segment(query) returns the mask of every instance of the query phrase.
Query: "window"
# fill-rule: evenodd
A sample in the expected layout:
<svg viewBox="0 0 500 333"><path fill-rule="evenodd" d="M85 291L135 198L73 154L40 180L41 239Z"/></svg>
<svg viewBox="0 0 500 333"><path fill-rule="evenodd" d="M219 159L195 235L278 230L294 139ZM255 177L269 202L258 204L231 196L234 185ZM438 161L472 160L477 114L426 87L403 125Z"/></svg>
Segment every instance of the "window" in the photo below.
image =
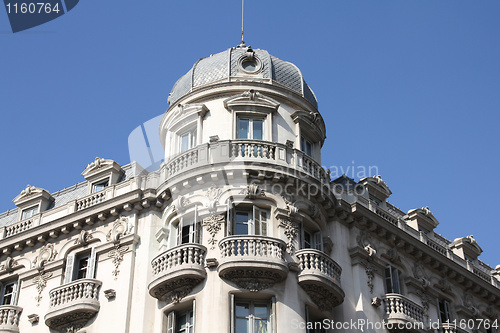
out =
<svg viewBox="0 0 500 333"><path fill-rule="evenodd" d="M322 237L320 231L314 232L314 233L304 228L302 228L302 248L307 249L305 248L310 248L315 249L321 251L323 251Z"/></svg>
<svg viewBox="0 0 500 333"><path fill-rule="evenodd" d="M1 305L14 305L17 303L18 281L17 280L13 281L6 282L2 284L1 293Z"/></svg>
<svg viewBox="0 0 500 333"><path fill-rule="evenodd" d="M182 218L177 227L177 245L189 243L201 243L201 223L193 219Z"/></svg>
<svg viewBox="0 0 500 333"><path fill-rule="evenodd" d="M192 129L180 135L179 136L179 142L180 146L179 150L181 153L188 150L192 148L196 145L196 130Z"/></svg>
<svg viewBox="0 0 500 333"><path fill-rule="evenodd" d="M323 321L318 316L314 316L314 315L310 313L309 307L306 304L306 333L326 333L326 329L324 328Z"/></svg>
<svg viewBox="0 0 500 333"><path fill-rule="evenodd" d="M269 215L268 211L259 208L253 205L253 208L248 210L244 209L235 209L234 220L234 228L233 233L236 235L257 235L268 236L268 223Z"/></svg>
<svg viewBox="0 0 500 333"><path fill-rule="evenodd" d="M195 303L193 300L193 305L188 310L182 311L172 311L168 313L167 318L167 333L194 333L194 325Z"/></svg>
<svg viewBox="0 0 500 333"><path fill-rule="evenodd" d="M92 187L92 193L94 193L102 190L109 185L109 181L108 179L104 179L104 180L99 181L93 184Z"/></svg>
<svg viewBox="0 0 500 333"><path fill-rule="evenodd" d="M34 206L26 209L22 211L21 220L27 219L38 213L38 206Z"/></svg>
<svg viewBox="0 0 500 333"><path fill-rule="evenodd" d="M93 248L89 251L76 254L75 253L69 254L66 261L65 278L64 283L68 283L80 279L88 278L93 279L95 275L95 271L96 255L95 248Z"/></svg>
<svg viewBox="0 0 500 333"><path fill-rule="evenodd" d="M264 119L254 118L238 118L237 125L237 139L243 139L264 140Z"/></svg>
<svg viewBox="0 0 500 333"><path fill-rule="evenodd" d="M451 318L450 314L449 305L448 301L444 300L439 300L438 302L439 316L441 323L443 323L450 322Z"/></svg>
<svg viewBox="0 0 500 333"><path fill-rule="evenodd" d="M311 157L312 157L312 148L313 146L311 142L303 137L301 137L301 150L306 154Z"/></svg>
<svg viewBox="0 0 500 333"><path fill-rule="evenodd" d="M267 333L274 332L273 321L273 314L274 300L271 302L264 300L242 300L234 299L234 295L231 295L233 316L232 317L232 333Z"/></svg>
<svg viewBox="0 0 500 333"><path fill-rule="evenodd" d="M401 293L400 289L399 276L399 271L395 268L389 265L385 267L385 272L386 292L387 294L394 293L399 294Z"/></svg>

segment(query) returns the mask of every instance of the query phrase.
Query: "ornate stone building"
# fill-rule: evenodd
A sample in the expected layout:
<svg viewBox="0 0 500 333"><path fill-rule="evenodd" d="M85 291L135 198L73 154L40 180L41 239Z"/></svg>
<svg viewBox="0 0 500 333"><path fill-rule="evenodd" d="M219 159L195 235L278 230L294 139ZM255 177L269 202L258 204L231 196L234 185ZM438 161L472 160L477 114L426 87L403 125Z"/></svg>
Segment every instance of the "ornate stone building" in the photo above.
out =
<svg viewBox="0 0 500 333"><path fill-rule="evenodd" d="M492 268L478 259L481 249L472 236L450 241L433 231L439 223L427 207L404 212L387 202L392 192L380 176L366 177L357 182L345 176L331 181L329 171L321 167L321 149L327 134L315 97L298 68L263 51L241 45L200 60L174 85L159 130L166 160L157 171L149 172L135 162L122 166L112 160L97 158L82 171L83 182L55 193L28 185L14 200L17 209L0 214L0 332L130 332L165 333L182 332L273 333L365 330L371 332L401 331L422 332L497 332L500 309L500 268Z"/></svg>

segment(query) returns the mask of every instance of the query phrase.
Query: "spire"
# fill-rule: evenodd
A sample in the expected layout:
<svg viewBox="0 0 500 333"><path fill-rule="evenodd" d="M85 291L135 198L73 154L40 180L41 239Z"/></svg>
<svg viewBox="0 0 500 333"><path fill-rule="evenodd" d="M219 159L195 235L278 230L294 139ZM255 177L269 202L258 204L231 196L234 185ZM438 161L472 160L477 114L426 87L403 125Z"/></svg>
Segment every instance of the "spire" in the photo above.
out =
<svg viewBox="0 0 500 333"><path fill-rule="evenodd" d="M245 46L244 37L244 0L242 0L242 19L241 36L241 42L240 47L244 47Z"/></svg>

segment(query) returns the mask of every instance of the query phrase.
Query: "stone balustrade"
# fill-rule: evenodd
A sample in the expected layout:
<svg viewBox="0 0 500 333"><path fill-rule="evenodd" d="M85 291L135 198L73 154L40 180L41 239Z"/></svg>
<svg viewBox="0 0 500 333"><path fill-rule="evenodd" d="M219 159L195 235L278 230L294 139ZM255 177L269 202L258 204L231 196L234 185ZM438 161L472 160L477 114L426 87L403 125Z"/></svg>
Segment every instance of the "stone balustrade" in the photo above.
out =
<svg viewBox="0 0 500 333"><path fill-rule="evenodd" d="M34 218L30 218L18 222L14 224L5 227L5 237L10 237L23 232L30 229L30 228L34 226L35 222L34 223Z"/></svg>
<svg viewBox="0 0 500 333"><path fill-rule="evenodd" d="M386 316L386 318L389 323L394 322L424 322L424 311L422 307L404 296L399 294L386 294L383 300Z"/></svg>
<svg viewBox="0 0 500 333"><path fill-rule="evenodd" d="M100 306L98 298L99 289L103 282L93 279L80 279L75 281L68 283L53 289L49 293L49 310L45 317L45 321L46 325L55 330L63 330L69 327L77 325L83 325L99 311Z"/></svg>
<svg viewBox="0 0 500 333"><path fill-rule="evenodd" d="M196 266L204 270L204 259L206 252L206 248L199 244L183 244L185 245L178 246L164 252L152 260L152 268L154 276L166 274L178 269L182 269L188 266Z"/></svg>
<svg viewBox="0 0 500 333"><path fill-rule="evenodd" d="M76 205L76 211L79 211L93 206L102 202L106 200L106 197L107 189L103 190L95 193L93 193L81 199L77 200Z"/></svg>
<svg viewBox="0 0 500 333"><path fill-rule="evenodd" d="M313 249L303 249L296 252L299 270L298 277L299 284L309 295L314 302L323 310L330 310L334 307L342 303L345 295L340 284L342 268L324 252Z"/></svg>
<svg viewBox="0 0 500 333"><path fill-rule="evenodd" d="M0 308L0 332L19 332L19 321L21 313L23 309L19 306L7 305L2 305Z"/></svg>
<svg viewBox="0 0 500 333"><path fill-rule="evenodd" d="M161 300L173 300L186 295L198 284L206 278L205 263L206 247L200 244L189 243L175 247L164 252L153 259L151 263L153 274L153 279L149 286L149 292L151 296Z"/></svg>
<svg viewBox="0 0 500 333"><path fill-rule="evenodd" d="M221 261L218 268L219 276L235 283L241 287L252 291L256 291L267 288L278 282L282 281L287 278L288 271L288 267L285 257L286 246L285 242L279 239L264 236L242 235L226 237L219 242L219 246L221 255Z"/></svg>

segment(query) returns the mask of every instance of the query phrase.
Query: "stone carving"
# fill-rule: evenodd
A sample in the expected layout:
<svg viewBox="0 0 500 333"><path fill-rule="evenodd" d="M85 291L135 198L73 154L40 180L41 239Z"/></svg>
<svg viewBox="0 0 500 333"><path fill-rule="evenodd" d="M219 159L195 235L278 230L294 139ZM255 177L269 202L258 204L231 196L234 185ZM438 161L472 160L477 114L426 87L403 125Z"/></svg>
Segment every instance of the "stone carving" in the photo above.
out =
<svg viewBox="0 0 500 333"><path fill-rule="evenodd" d="M223 215L219 215L211 214L210 216L202 220L202 225L206 228L209 233L211 237L207 242L211 245L211 249L214 249L216 244L217 244L216 234L220 231L221 227L222 224L225 223L225 218Z"/></svg>
<svg viewBox="0 0 500 333"><path fill-rule="evenodd" d="M413 274L416 279L421 281L422 283L422 288L426 288L430 286L430 282L425 271L424 267L421 262L417 262L413 268Z"/></svg>
<svg viewBox="0 0 500 333"><path fill-rule="evenodd" d="M112 276L113 275L115 280L116 280L120 271L119 272L119 267L121 263L123 260L124 255L128 250L128 246L121 246L117 243L116 243L113 250L111 250L108 254L109 257L112 258L112 262L115 268L112 272Z"/></svg>
<svg viewBox="0 0 500 333"><path fill-rule="evenodd" d="M0 266L0 271L2 271L11 272L18 264L17 260L15 260L11 257L10 256L5 259L5 260Z"/></svg>
<svg viewBox="0 0 500 333"><path fill-rule="evenodd" d="M176 213L180 212L185 208L191 203L190 200L181 195L176 199L174 200L173 205L173 211Z"/></svg>
<svg viewBox="0 0 500 333"><path fill-rule="evenodd" d="M424 311L424 315L427 322L429 319L429 305L432 300L429 296L427 296L424 288L424 290L416 292L417 296L419 296L420 297L422 306Z"/></svg>
<svg viewBox="0 0 500 333"><path fill-rule="evenodd" d="M114 243L118 243L120 238L129 234L131 228L127 217L123 217L118 218L113 224L112 228L108 233L106 237L107 241L113 241Z"/></svg>
<svg viewBox="0 0 500 333"><path fill-rule="evenodd" d="M89 311L79 311L75 312L72 312L66 315L57 318L52 320L48 324L48 326L53 329L62 333L85 333L81 329L85 326L88 321L95 315L95 312Z"/></svg>
<svg viewBox="0 0 500 333"><path fill-rule="evenodd" d="M28 184L25 190L21 191L20 195L23 196L29 196L34 193L37 189L35 186L32 186Z"/></svg>
<svg viewBox="0 0 500 333"><path fill-rule="evenodd" d="M155 291L155 298L166 301L168 303L178 303L186 296L191 292L193 288L201 282L201 279L193 278L181 278L165 284L163 285Z"/></svg>
<svg viewBox="0 0 500 333"><path fill-rule="evenodd" d="M381 306L382 302L382 299L378 297L374 297L373 299L372 297L372 301L371 304L376 307L377 307Z"/></svg>
<svg viewBox="0 0 500 333"><path fill-rule="evenodd" d="M259 185L257 185L253 183L246 185L248 186L239 193L241 194L245 194L248 198L252 200L256 198L258 196L265 196L265 194L264 190L260 189Z"/></svg>
<svg viewBox="0 0 500 333"><path fill-rule="evenodd" d="M288 214L290 216L298 213L298 208L294 205L293 198L294 200L293 196L284 194L281 195L285 203Z"/></svg>
<svg viewBox="0 0 500 333"><path fill-rule="evenodd" d="M279 219L279 227L283 227L284 229L285 236L287 237L287 252L291 255L293 255L295 251L295 239L297 236L299 229L299 228L298 224L294 222L289 219Z"/></svg>
<svg viewBox="0 0 500 333"><path fill-rule="evenodd" d="M36 287L38 294L35 298L35 299L37 301L37 305L38 307L42 298L42 296L41 295L46 286L47 282L47 280L51 278L53 274L50 272L46 273L42 270L39 270L39 275L34 278L33 282L36 286Z"/></svg>
<svg viewBox="0 0 500 333"><path fill-rule="evenodd" d="M362 231L357 237L356 239L358 246L362 247L368 254L370 258L370 260L375 256L377 252L373 245L373 242L371 236L368 232L364 231Z"/></svg>
<svg viewBox="0 0 500 333"><path fill-rule="evenodd" d="M74 243L76 245L86 245L87 243L93 239L93 237L88 231L82 230L77 238Z"/></svg>
<svg viewBox="0 0 500 333"><path fill-rule="evenodd" d="M38 256L34 259L33 264L33 268L37 268L39 271L43 270L45 263L50 262L54 260L57 254L57 252L55 249L54 244L50 243L41 247Z"/></svg>
<svg viewBox="0 0 500 333"><path fill-rule="evenodd" d="M218 188L215 184L212 184L207 191L207 197L209 200L209 202L207 206L209 210L212 214L216 212L216 206L220 197L222 194L222 189Z"/></svg>
<svg viewBox="0 0 500 333"><path fill-rule="evenodd" d="M330 311L336 306L342 303L343 300L340 299L335 295L327 289L317 284L308 284L306 285L301 285L301 287L309 296L312 300L318 307L322 311Z"/></svg>
<svg viewBox="0 0 500 333"><path fill-rule="evenodd" d="M395 248L389 248L386 253L388 256L391 262L401 262L401 258L398 252Z"/></svg>
<svg viewBox="0 0 500 333"><path fill-rule="evenodd" d="M375 269L371 262L366 262L365 265L365 272L367 276L367 284L371 293L373 293L374 286L373 281L374 277Z"/></svg>
<svg viewBox="0 0 500 333"><path fill-rule="evenodd" d="M240 287L248 290L252 292L258 292L258 291L272 287L275 283L283 280L283 276L279 274L273 272L260 270L246 269L239 269L237 270L232 270L224 274L223 278L231 281L235 283Z"/></svg>

